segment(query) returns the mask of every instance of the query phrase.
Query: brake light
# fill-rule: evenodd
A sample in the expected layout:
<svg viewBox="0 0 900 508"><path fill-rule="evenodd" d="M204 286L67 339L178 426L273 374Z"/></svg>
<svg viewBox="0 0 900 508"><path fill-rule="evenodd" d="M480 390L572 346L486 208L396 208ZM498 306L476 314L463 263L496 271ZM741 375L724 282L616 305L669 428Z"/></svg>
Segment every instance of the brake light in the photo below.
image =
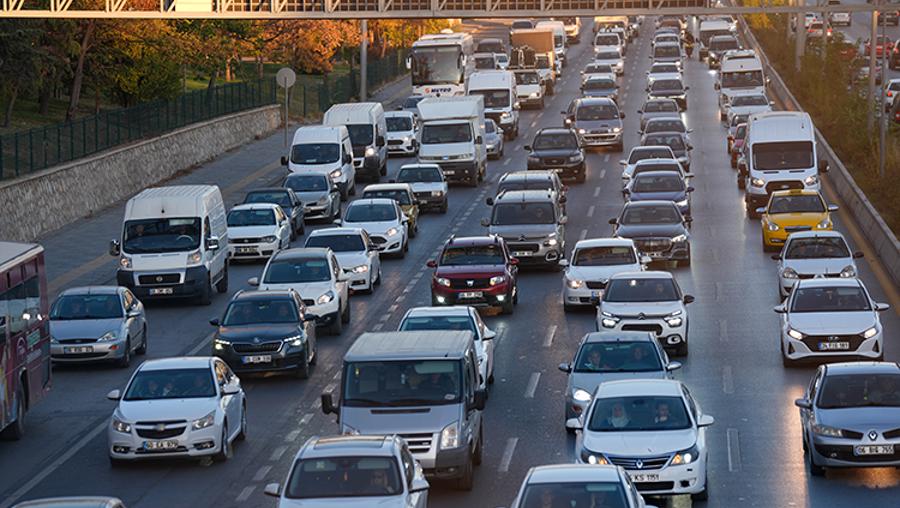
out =
<svg viewBox="0 0 900 508"><path fill-rule="evenodd" d="M889 90L887 93L887 97L892 97L892 91Z"/></svg>

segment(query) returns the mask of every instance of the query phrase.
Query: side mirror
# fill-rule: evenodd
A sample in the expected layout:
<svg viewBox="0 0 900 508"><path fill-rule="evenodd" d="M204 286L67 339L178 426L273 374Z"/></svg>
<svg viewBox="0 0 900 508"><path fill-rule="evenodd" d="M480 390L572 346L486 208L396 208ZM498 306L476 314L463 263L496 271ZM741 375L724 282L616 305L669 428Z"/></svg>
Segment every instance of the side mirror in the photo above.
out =
<svg viewBox="0 0 900 508"><path fill-rule="evenodd" d="M280 493L281 489L279 483L270 483L265 486L264 490L264 494L269 496L276 497L280 497Z"/></svg>
<svg viewBox="0 0 900 508"><path fill-rule="evenodd" d="M690 186L688 186L685 190L685 192L689 192L687 193L693 192L695 191L694 187Z"/></svg>
<svg viewBox="0 0 900 508"><path fill-rule="evenodd" d="M757 214L762 215L766 213L766 207L757 207L755 211Z"/></svg>
<svg viewBox="0 0 900 508"><path fill-rule="evenodd" d="M410 487L409 492L412 493L423 492L427 491L430 487L429 482L424 478L420 476L414 478Z"/></svg>
<svg viewBox="0 0 900 508"><path fill-rule="evenodd" d="M562 267L568 267L569 265L569 261L565 259L561 259L558 261L558 265Z"/></svg>
<svg viewBox="0 0 900 508"><path fill-rule="evenodd" d="M563 225L567 224L568 220L568 218L567 216L563 216L558 219L558 224Z"/></svg>
<svg viewBox="0 0 900 508"><path fill-rule="evenodd" d="M259 278L257 277L252 277L247 280L248 285L255 287L259 287Z"/></svg>
<svg viewBox="0 0 900 508"><path fill-rule="evenodd" d="M121 399L121 391L117 389L116 389L109 392L108 393L106 397L110 400L117 401Z"/></svg>
<svg viewBox="0 0 900 508"><path fill-rule="evenodd" d="M694 302L696 298L692 295L688 294L683 296L683 303L686 304L690 304Z"/></svg>
<svg viewBox="0 0 900 508"><path fill-rule="evenodd" d="M560 114L567 115L567 112L565 111L560 111ZM583 71L582 72L583 74Z"/></svg>
<svg viewBox="0 0 900 508"><path fill-rule="evenodd" d="M219 238L215 236L212 236L206 239L205 244L207 250L215 250L219 249L220 245Z"/></svg>
<svg viewBox="0 0 900 508"><path fill-rule="evenodd" d="M565 204L567 201L567 196L561 196L559 199L559 203L561 204Z"/></svg>
<svg viewBox="0 0 900 508"><path fill-rule="evenodd" d="M287 166L288 164L288 158L285 156L281 156L280 161L281 165L283 166Z"/></svg>
<svg viewBox="0 0 900 508"><path fill-rule="evenodd" d="M109 255L114 256L118 256L121 252L121 248L119 242L116 240L111 240L109 244L108 251Z"/></svg>
<svg viewBox="0 0 900 508"><path fill-rule="evenodd" d="M626 166L627 164L627 160L619 160L619 164L623 166Z"/></svg>
<svg viewBox="0 0 900 508"><path fill-rule="evenodd" d="M670 361L666 366L666 371L671 372L679 369L682 367L682 363L677 361Z"/></svg>
<svg viewBox="0 0 900 508"><path fill-rule="evenodd" d="M566 420L565 425L567 429L577 430L581 430L583 427L581 420L578 418L571 418Z"/></svg>
<svg viewBox="0 0 900 508"><path fill-rule="evenodd" d="M640 263L644 265L648 265L652 263L652 258L648 257L650 256L643 255L640 258Z"/></svg>
<svg viewBox="0 0 900 508"><path fill-rule="evenodd" d="M620 112L619 114L619 118L622 119L626 118L625 117L625 113L624 112Z"/></svg>
<svg viewBox="0 0 900 508"><path fill-rule="evenodd" d="M339 226L342 225L342 219L335 219L332 223Z"/></svg>
<svg viewBox="0 0 900 508"><path fill-rule="evenodd" d="M716 90L720 90L720 88L721 88L719 83L715 83L714 85L714 89Z"/></svg>
<svg viewBox="0 0 900 508"><path fill-rule="evenodd" d="M483 335L482 340L486 341L495 339L497 335L493 330L487 329L486 330L484 336Z"/></svg>
<svg viewBox="0 0 900 508"><path fill-rule="evenodd" d="M437 262L434 260L429 260L426 262L426 266L430 268L436 268L437 266Z"/></svg>
<svg viewBox="0 0 900 508"><path fill-rule="evenodd" d="M322 393L321 396L321 408L324 414L337 414L338 410L333 401L332 394L330 393Z"/></svg>
<svg viewBox="0 0 900 508"><path fill-rule="evenodd" d="M220 320L217 318L213 318L209 320L209 324L216 327L220 326Z"/></svg>
<svg viewBox="0 0 900 508"><path fill-rule="evenodd" d="M709 415L708 415L703 414L700 418L698 422L698 427L707 427L713 425L715 421L713 417Z"/></svg>
<svg viewBox="0 0 900 508"><path fill-rule="evenodd" d="M339 282L346 282L350 280L350 274L349 274L343 272L339 273L336 280Z"/></svg>
<svg viewBox="0 0 900 508"><path fill-rule="evenodd" d="M781 314L786 313L786 306L783 304L781 304L776 306L773 308L773 312Z"/></svg>
<svg viewBox="0 0 900 508"><path fill-rule="evenodd" d="M523 148L526 151L532 151L532 147L529 145L524 145Z"/></svg>
<svg viewBox="0 0 900 508"><path fill-rule="evenodd" d="M829 204L827 208L829 212L835 212L839 210L839 206L834 204L830 205Z"/></svg>
<svg viewBox="0 0 900 508"><path fill-rule="evenodd" d="M513 108L515 110L520 110L521 108L521 106L519 102L518 101L514 103Z"/></svg>
<svg viewBox="0 0 900 508"><path fill-rule="evenodd" d="M690 86L684 86L684 90L686 91L690 89Z"/></svg>
<svg viewBox="0 0 900 508"><path fill-rule="evenodd" d="M852 257L855 259L863 258L864 257L864 253L861 251L857 251L852 254Z"/></svg>
<svg viewBox="0 0 900 508"><path fill-rule="evenodd" d="M494 202L494 200L492 197L488 197L485 201L488 206L493 206Z"/></svg>
<svg viewBox="0 0 900 508"><path fill-rule="evenodd" d="M616 225L617 223L617 218L612 218L607 222L611 225Z"/></svg>
<svg viewBox="0 0 900 508"><path fill-rule="evenodd" d="M571 372L572 369L570 364L566 362L565 362L558 364L558 369L563 372L567 373Z"/></svg>
<svg viewBox="0 0 900 508"><path fill-rule="evenodd" d="M827 173L829 170L829 160L819 159L818 162L818 171L821 173Z"/></svg>
<svg viewBox="0 0 900 508"><path fill-rule="evenodd" d="M482 218L480 222L481 226L485 227L489 227L490 225L490 220L486 218Z"/></svg>
<svg viewBox="0 0 900 508"><path fill-rule="evenodd" d="M484 410L486 399L486 390L477 389L474 394L474 399L472 405L470 409L473 409L481 411Z"/></svg>
<svg viewBox="0 0 900 508"><path fill-rule="evenodd" d="M476 144L483 144L483 137L479 135L480 136L476 136L475 141Z"/></svg>
<svg viewBox="0 0 900 508"><path fill-rule="evenodd" d="M640 110L637 110L637 114L640 114L638 115L642 114L642 110L638 109Z"/></svg>
<svg viewBox="0 0 900 508"><path fill-rule="evenodd" d="M890 305L886 303L876 303L875 306L875 310L879 312L882 312L889 309Z"/></svg>
<svg viewBox="0 0 900 508"><path fill-rule="evenodd" d="M778 261L781 260L781 254L779 253L780 254L775 254L771 255L771 259Z"/></svg>
<svg viewBox="0 0 900 508"><path fill-rule="evenodd" d="M794 405L802 409L812 409L812 404L811 400L804 398L799 398L794 400Z"/></svg>
<svg viewBox="0 0 900 508"><path fill-rule="evenodd" d="M342 160L343 164L351 164L352 162L352 156L348 154L345 153Z"/></svg>
<svg viewBox="0 0 900 508"><path fill-rule="evenodd" d="M376 137L376 145L379 147L381 147L385 145L386 143L384 136L380 135Z"/></svg>
<svg viewBox="0 0 900 508"><path fill-rule="evenodd" d="M240 391L240 386L237 384L227 384L222 387L222 395L237 395Z"/></svg>
<svg viewBox="0 0 900 508"><path fill-rule="evenodd" d="M519 265L520 262L518 258L510 258L509 263L511 264L509 265L515 266Z"/></svg>

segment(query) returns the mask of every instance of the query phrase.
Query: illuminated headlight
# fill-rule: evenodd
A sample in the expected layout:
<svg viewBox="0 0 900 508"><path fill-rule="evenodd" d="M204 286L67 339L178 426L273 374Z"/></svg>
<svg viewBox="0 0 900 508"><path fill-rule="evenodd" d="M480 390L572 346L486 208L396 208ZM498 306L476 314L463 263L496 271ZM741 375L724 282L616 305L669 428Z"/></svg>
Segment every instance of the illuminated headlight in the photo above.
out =
<svg viewBox="0 0 900 508"><path fill-rule="evenodd" d="M765 186L765 182L762 178L754 177L756 178L752 178L750 182L753 187L761 188Z"/></svg>
<svg viewBox="0 0 900 508"><path fill-rule="evenodd" d="M389 237L395 236L395 235L399 234L399 229L395 227L392 227L386 231L385 235Z"/></svg>
<svg viewBox="0 0 900 508"><path fill-rule="evenodd" d="M851 278L856 277L856 271L854 267L855 266L849 265L842 269L840 273L840 277L845 278Z"/></svg>
<svg viewBox="0 0 900 508"><path fill-rule="evenodd" d="M684 233L679 235L674 236L676 237L672 237L671 241L674 243L679 243L687 241L687 237Z"/></svg>
<svg viewBox="0 0 900 508"><path fill-rule="evenodd" d="M622 61L618 61L615 63L615 67L621 69L623 67L623 63Z"/></svg>
<svg viewBox="0 0 900 508"><path fill-rule="evenodd" d="M231 345L231 342L225 340L219 339L214 339L214 347L215 349L220 351Z"/></svg>
<svg viewBox="0 0 900 508"><path fill-rule="evenodd" d="M124 269L130 269L132 266L132 262L130 257L126 256L122 256L121 258L120 256L120 267Z"/></svg>
<svg viewBox="0 0 900 508"><path fill-rule="evenodd" d="M268 235L270 236L266 236L261 239L262 243L272 243L276 242L277 238L277 237L273 235Z"/></svg>
<svg viewBox="0 0 900 508"><path fill-rule="evenodd" d="M375 155L376 153L376 151L374 147L367 147L364 153L365 156L367 157L371 157Z"/></svg>
<svg viewBox="0 0 900 508"><path fill-rule="evenodd" d="M801 340L806 336L802 333L792 328L789 328L788 332L787 332L789 336L797 340Z"/></svg>
<svg viewBox="0 0 900 508"><path fill-rule="evenodd" d="M685 199L678 201L675 202L676 205L680 207L686 207L688 204L688 200L686 197Z"/></svg>
<svg viewBox="0 0 900 508"><path fill-rule="evenodd" d="M602 312L601 317L602 317L601 321L601 325L606 328L614 328L616 324L620 319L612 314L606 312Z"/></svg>
<svg viewBox="0 0 900 508"><path fill-rule="evenodd" d="M190 265L196 265L202 262L202 253L198 250L191 252L187 255L187 263L190 267Z"/></svg>
<svg viewBox="0 0 900 508"><path fill-rule="evenodd" d="M458 421L453 422L442 429L441 434L440 445L441 449L450 449L459 447L460 441L459 436Z"/></svg>
<svg viewBox="0 0 900 508"><path fill-rule="evenodd" d="M302 336L299 335L283 338L283 342L291 346L296 347L302 346L303 344Z"/></svg>
<svg viewBox="0 0 900 508"><path fill-rule="evenodd" d="M817 229L829 229L832 227L832 223L829 218L826 218L819 222L816 226Z"/></svg>
<svg viewBox="0 0 900 508"><path fill-rule="evenodd" d="M352 268L351 271L354 273L365 273L369 271L369 269L368 265L363 264L365 265L359 265Z"/></svg>
<svg viewBox="0 0 900 508"><path fill-rule="evenodd" d="M552 247L557 245L558 243L558 239L557 239L555 234L553 234L547 239L542 243L545 244L543 245Z"/></svg>
<svg viewBox="0 0 900 508"><path fill-rule="evenodd" d="M114 416L111 421L111 425L114 430L121 433L130 434L131 432L131 425L128 423L121 420Z"/></svg>
<svg viewBox="0 0 900 508"><path fill-rule="evenodd" d="M328 303L332 301L334 299L335 295L333 291L330 290L318 297L316 301L319 305Z"/></svg>
<svg viewBox="0 0 900 508"><path fill-rule="evenodd" d="M583 287L584 286L584 282L583 280L575 279L567 279L566 282L567 287L571 289L579 289Z"/></svg>
<svg viewBox="0 0 900 508"><path fill-rule="evenodd" d="M535 98L539 97L539 96L538 92L532 92L530 95L531 98Z"/></svg>
<svg viewBox="0 0 900 508"><path fill-rule="evenodd" d="M215 422L215 411L211 411L211 412L199 419L193 421L191 425L192 430L198 430L206 428L212 426Z"/></svg>
<svg viewBox="0 0 900 508"><path fill-rule="evenodd" d="M573 392L572 396L575 401L582 402L589 402L592 398L590 393L582 389L576 388Z"/></svg>
<svg viewBox="0 0 900 508"><path fill-rule="evenodd" d="M873 337L877 335L878 331L876 327L871 327L863 332L862 334L863 338L868 339Z"/></svg>
<svg viewBox="0 0 900 508"><path fill-rule="evenodd" d="M434 197L439 197L443 196L444 192L441 190L437 190L435 191L431 191L431 196Z"/></svg>
<svg viewBox="0 0 900 508"><path fill-rule="evenodd" d="M816 423L812 424L812 430L815 434L827 437L837 437L839 438L843 437L843 430L833 427Z"/></svg>
<svg viewBox="0 0 900 508"><path fill-rule="evenodd" d="M613 133L617 133L621 132L621 128L619 127L613 127L612 130Z"/></svg>
<svg viewBox="0 0 900 508"><path fill-rule="evenodd" d="M586 130L582 128L579 128L577 133L582 135L586 133Z"/></svg>
<svg viewBox="0 0 900 508"><path fill-rule="evenodd" d="M684 465L689 464L698 460L700 455L698 450L695 445L693 448L676 453L673 457L670 464L673 465Z"/></svg>
<svg viewBox="0 0 900 508"><path fill-rule="evenodd" d="M438 284L446 287L450 287L451 286L451 282L449 279L441 277L437 277L435 280Z"/></svg>
<svg viewBox="0 0 900 508"><path fill-rule="evenodd" d="M104 342L113 341L117 339L118 337L118 331L112 330L105 333L100 337L99 336L98 342Z"/></svg>
<svg viewBox="0 0 900 508"><path fill-rule="evenodd" d="M507 119L507 120L511 118L511 114L509 112L505 111L503 111L500 116L501 121L505 119Z"/></svg>
<svg viewBox="0 0 900 508"><path fill-rule="evenodd" d="M405 136L402 138L402 142L405 144L410 142L411 140L410 136Z"/></svg>
<svg viewBox="0 0 900 508"><path fill-rule="evenodd" d="M583 155L579 153L580 154L573 155L568 158L569 162L581 162L583 159Z"/></svg>
<svg viewBox="0 0 900 508"><path fill-rule="evenodd" d="M503 283L507 280L506 279L505 275L500 275L492 277L491 277L489 281L489 285L492 286L498 285Z"/></svg>
<svg viewBox="0 0 900 508"><path fill-rule="evenodd" d="M772 222L769 222L767 226L767 229L770 231L776 231L780 230L780 226L776 223Z"/></svg>
<svg viewBox="0 0 900 508"><path fill-rule="evenodd" d="M610 464L608 460L602 454L596 453L586 449L581 449L581 457L582 461L589 464L600 465L606 465Z"/></svg>
<svg viewBox="0 0 900 508"><path fill-rule="evenodd" d="M676 311L669 315L664 318L664 319L669 326L674 328L681 326L683 322L682 315L682 311Z"/></svg>
<svg viewBox="0 0 900 508"><path fill-rule="evenodd" d="M788 279L798 279L799 277L798 273L793 268L787 267L782 272L782 277Z"/></svg>
<svg viewBox="0 0 900 508"><path fill-rule="evenodd" d="M816 175L812 175L807 177L804 179L804 184L807 186L812 186L817 184L818 182L818 176Z"/></svg>

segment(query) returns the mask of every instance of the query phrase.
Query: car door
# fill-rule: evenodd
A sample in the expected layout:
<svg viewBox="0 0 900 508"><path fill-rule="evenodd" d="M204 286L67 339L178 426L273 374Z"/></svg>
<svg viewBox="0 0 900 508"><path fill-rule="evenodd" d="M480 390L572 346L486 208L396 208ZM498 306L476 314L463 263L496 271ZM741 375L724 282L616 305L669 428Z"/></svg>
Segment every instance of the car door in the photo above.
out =
<svg viewBox="0 0 900 508"><path fill-rule="evenodd" d="M805 398L809 400L814 404L823 375L825 367L820 365L816 373L812 378L806 390ZM808 409L800 408L801 427L804 433L804 440L806 440L811 423L810 421L813 416L813 409Z"/></svg>
<svg viewBox="0 0 900 508"><path fill-rule="evenodd" d="M138 310L136 307L136 300L130 292L126 289L120 293L120 303L123 308L123 313L127 329L128 337L131 337L131 348L137 347L140 343L137 339L141 333L142 329L141 317L135 315L134 311ZM145 340L142 336L141 340Z"/></svg>
<svg viewBox="0 0 900 508"><path fill-rule="evenodd" d="M344 275L336 258L332 253L329 257L329 261L332 273L333 283L336 289L336 292L343 303L344 306L349 305L349 294L348 281L344 280ZM343 311L343 307L339 306L339 311Z"/></svg>
<svg viewBox="0 0 900 508"><path fill-rule="evenodd" d="M225 394L226 389L230 389L235 387L240 388L240 384L237 377L223 361L216 359L214 369L219 390L223 410L229 423L229 431L232 435L239 431L241 419L242 402L240 392L233 394Z"/></svg>
<svg viewBox="0 0 900 508"><path fill-rule="evenodd" d="M371 277L373 280L380 271L380 256L377 248L371 240L367 232L363 230L361 233L366 250L366 254L370 270Z"/></svg>
<svg viewBox="0 0 900 508"><path fill-rule="evenodd" d="M277 206L275 209L276 229L276 235L280 240L286 238L290 238L290 226L288 218L281 207Z"/></svg>
<svg viewBox="0 0 900 508"><path fill-rule="evenodd" d="M468 442L477 443L481 422L481 416L480 411L474 409L474 392L479 387L478 379L477 358L472 358L472 350L468 350L464 360L463 390L462 409L464 415L462 425L462 436L466 437Z"/></svg>
<svg viewBox="0 0 900 508"><path fill-rule="evenodd" d="M416 479L424 480L424 475L420 466L418 466L407 445L404 443L400 453L401 466L407 493L404 506L408 508L426 508L427 504L427 491L413 492L414 484Z"/></svg>
<svg viewBox="0 0 900 508"><path fill-rule="evenodd" d="M488 378L491 376L493 370L494 350L494 343L493 339L484 339L490 330L481 318L478 312L471 308L469 311L476 324L478 339L485 354L487 365L486 371ZM488 379L484 380L487 384Z"/></svg>

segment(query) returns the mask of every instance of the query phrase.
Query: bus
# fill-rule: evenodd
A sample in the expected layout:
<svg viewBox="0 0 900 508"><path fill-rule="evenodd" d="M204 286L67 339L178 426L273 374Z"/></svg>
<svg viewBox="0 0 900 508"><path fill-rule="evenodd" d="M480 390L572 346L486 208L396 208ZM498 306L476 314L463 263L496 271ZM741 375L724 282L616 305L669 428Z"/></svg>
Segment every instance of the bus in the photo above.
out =
<svg viewBox="0 0 900 508"><path fill-rule="evenodd" d="M460 96L465 94L465 79L475 66L472 57L474 46L471 34L442 31L442 33L425 35L414 43L406 63L411 72L413 95L436 96Z"/></svg>
<svg viewBox="0 0 900 508"><path fill-rule="evenodd" d="M25 415L51 388L51 366L47 284L45 272L44 249L39 245L0 241L0 437L13 440L21 439L25 431Z"/></svg>

